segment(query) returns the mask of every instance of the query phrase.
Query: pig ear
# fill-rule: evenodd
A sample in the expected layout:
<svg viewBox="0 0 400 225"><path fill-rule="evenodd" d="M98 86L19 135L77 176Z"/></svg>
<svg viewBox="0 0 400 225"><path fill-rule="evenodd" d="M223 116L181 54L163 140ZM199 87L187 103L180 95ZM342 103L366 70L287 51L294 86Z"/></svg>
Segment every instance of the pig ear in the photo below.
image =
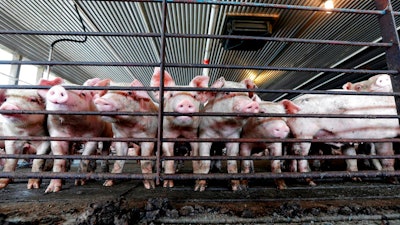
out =
<svg viewBox="0 0 400 225"><path fill-rule="evenodd" d="M255 84L251 79L245 79L240 83L244 83L245 84L247 89L253 89L258 88ZM249 92L249 97L252 98L254 94L254 92Z"/></svg>
<svg viewBox="0 0 400 225"><path fill-rule="evenodd" d="M88 79L88 80L84 82L83 86L95 86L96 84L97 83L101 81L101 79L99 78L94 78L92 79Z"/></svg>
<svg viewBox="0 0 400 225"><path fill-rule="evenodd" d="M151 81L150 86L153 87L158 87L160 86L161 76L161 72L160 67L155 67ZM171 75L166 71L164 73L164 86L175 86L175 83Z"/></svg>
<svg viewBox="0 0 400 225"><path fill-rule="evenodd" d="M193 78L189 85L189 86L194 87L199 87L203 88L208 87L209 77L207 76L195 76L197 77Z"/></svg>
<svg viewBox="0 0 400 225"><path fill-rule="evenodd" d="M286 111L286 113L291 114L295 114L299 111L300 111L301 108L299 107L291 101L286 99L282 100L281 102L283 105Z"/></svg>
<svg viewBox="0 0 400 225"><path fill-rule="evenodd" d="M65 81L61 78L57 77L52 80L48 80L44 79L43 78L39 80L38 85L45 86L52 86L61 84Z"/></svg>
<svg viewBox="0 0 400 225"><path fill-rule="evenodd" d="M262 102L262 99L256 94L254 94L252 98L252 100L258 102L258 103Z"/></svg>
<svg viewBox="0 0 400 225"><path fill-rule="evenodd" d="M225 83L225 78L223 77L221 77L213 83L211 87L212 88L219 88L223 87Z"/></svg>
<svg viewBox="0 0 400 225"><path fill-rule="evenodd" d="M138 90L134 91L137 96L141 98L147 99L151 99L148 93L146 92L148 91L142 90ZM136 80L133 80L131 84L130 85L130 86L135 87L144 87L144 86L139 80L135 79Z"/></svg>
<svg viewBox="0 0 400 225"><path fill-rule="evenodd" d="M111 79L103 79L105 80L101 80L94 84L93 86L97 86L101 87L110 86L111 82ZM95 95L98 96L102 96L106 94L107 92L107 90L97 90Z"/></svg>

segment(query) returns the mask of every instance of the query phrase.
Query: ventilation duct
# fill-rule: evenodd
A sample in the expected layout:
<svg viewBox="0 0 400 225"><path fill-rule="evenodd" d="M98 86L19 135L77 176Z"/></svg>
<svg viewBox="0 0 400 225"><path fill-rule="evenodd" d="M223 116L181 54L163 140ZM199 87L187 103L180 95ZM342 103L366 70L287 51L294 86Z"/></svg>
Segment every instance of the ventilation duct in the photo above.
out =
<svg viewBox="0 0 400 225"><path fill-rule="evenodd" d="M223 29L223 35L235 35L248 36L267 37L272 35L273 26L278 18L278 16L272 15L268 15L250 14L240 15L228 14L226 17ZM222 39L221 42L225 50L246 50L253 51L257 50L261 48L265 45L266 41L262 40L238 39Z"/></svg>

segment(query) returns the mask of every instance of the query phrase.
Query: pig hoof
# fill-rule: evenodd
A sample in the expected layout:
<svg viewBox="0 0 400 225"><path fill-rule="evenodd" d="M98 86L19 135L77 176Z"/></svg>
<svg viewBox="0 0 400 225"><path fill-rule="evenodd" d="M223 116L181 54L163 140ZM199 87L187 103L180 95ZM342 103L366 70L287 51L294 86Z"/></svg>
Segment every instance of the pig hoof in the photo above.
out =
<svg viewBox="0 0 400 225"><path fill-rule="evenodd" d="M362 179L359 177L353 177L352 180L356 182L362 182Z"/></svg>
<svg viewBox="0 0 400 225"><path fill-rule="evenodd" d="M0 179L0 189L4 188L10 183L10 179L4 178L2 179Z"/></svg>
<svg viewBox="0 0 400 225"><path fill-rule="evenodd" d="M163 184L163 187L166 188L170 188L174 187L174 181L172 180L165 180Z"/></svg>
<svg viewBox="0 0 400 225"><path fill-rule="evenodd" d="M27 189L39 189L41 182L41 180L39 179L29 179L28 182Z"/></svg>
<svg viewBox="0 0 400 225"><path fill-rule="evenodd" d="M84 179L76 179L75 182L75 186L82 186L86 184L86 180Z"/></svg>
<svg viewBox="0 0 400 225"><path fill-rule="evenodd" d="M143 181L143 182L145 189L149 189L147 190L152 189L156 188L155 187L155 185L154 181L150 180L147 180Z"/></svg>
<svg viewBox="0 0 400 225"><path fill-rule="evenodd" d="M238 180L233 180L231 181L232 191L237 191L241 190L240 181Z"/></svg>
<svg viewBox="0 0 400 225"><path fill-rule="evenodd" d="M45 191L45 193L55 192L59 192L61 189L62 185L62 181L57 179L58 180L51 180L50 183Z"/></svg>
<svg viewBox="0 0 400 225"><path fill-rule="evenodd" d="M399 184L399 182L397 178L395 177L389 177L388 179L389 183L394 184Z"/></svg>
<svg viewBox="0 0 400 225"><path fill-rule="evenodd" d="M103 184L103 186L109 187L114 185L114 181L112 180L106 180Z"/></svg>
<svg viewBox="0 0 400 225"><path fill-rule="evenodd" d="M207 184L205 180L199 180L197 181L196 182L196 183L194 191L198 191L201 192L205 191L205 190L207 186Z"/></svg>
<svg viewBox="0 0 400 225"><path fill-rule="evenodd" d="M284 180L279 179L277 180L276 181L277 189L279 190L283 190L287 189L287 186Z"/></svg>
<svg viewBox="0 0 400 225"><path fill-rule="evenodd" d="M309 185L310 186L315 187L313 186L317 186L317 185L312 179L308 178L307 177L306 181Z"/></svg>
<svg viewBox="0 0 400 225"><path fill-rule="evenodd" d="M246 190L248 189L249 185L248 184L248 180L241 180L240 183L241 189Z"/></svg>

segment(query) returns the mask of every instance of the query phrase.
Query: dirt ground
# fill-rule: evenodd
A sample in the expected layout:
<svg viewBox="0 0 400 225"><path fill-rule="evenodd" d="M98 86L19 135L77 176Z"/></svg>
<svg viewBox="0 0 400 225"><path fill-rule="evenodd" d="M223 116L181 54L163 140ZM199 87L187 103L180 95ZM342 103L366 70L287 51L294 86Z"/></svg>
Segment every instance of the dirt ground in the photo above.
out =
<svg viewBox="0 0 400 225"><path fill-rule="evenodd" d="M102 186L103 181L97 180L90 181L84 186L74 186L74 180L66 180L62 191L45 195L44 191L50 180L44 180L39 190L26 190L26 180L21 179L13 182L7 188L0 190L0 224L326 224L400 224L400 185L390 184L380 179L374 179L357 182L346 180L331 179L317 180L319 186L309 187L303 180L287 180L288 190L277 190L273 182L268 180L251 180L249 189L245 191L233 192L229 189L229 182L225 180L217 181L211 180L205 192L193 192L194 181L175 181L175 188L164 188L160 186L153 190L145 190L141 182L137 180L127 181L119 181L112 187L106 187Z"/></svg>

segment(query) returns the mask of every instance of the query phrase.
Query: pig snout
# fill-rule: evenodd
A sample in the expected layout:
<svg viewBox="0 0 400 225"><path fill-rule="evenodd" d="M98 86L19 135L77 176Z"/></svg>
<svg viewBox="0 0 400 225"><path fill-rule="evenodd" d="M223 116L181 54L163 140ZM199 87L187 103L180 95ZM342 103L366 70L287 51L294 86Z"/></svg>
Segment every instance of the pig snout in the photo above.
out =
<svg viewBox="0 0 400 225"><path fill-rule="evenodd" d="M2 104L0 108L0 110L19 110L21 109L17 106L16 105L5 102L5 103Z"/></svg>
<svg viewBox="0 0 400 225"><path fill-rule="evenodd" d="M257 102L253 101L251 101L251 102L245 105L244 106L241 111L247 113L258 113L259 111L259 104Z"/></svg>
<svg viewBox="0 0 400 225"><path fill-rule="evenodd" d="M68 98L68 94L66 90L61 86L53 86L48 92L46 97L49 101L53 103L60 104L67 102Z"/></svg>
<svg viewBox="0 0 400 225"><path fill-rule="evenodd" d="M188 100L189 99L185 99L183 100L182 100L176 105L174 110L177 112L182 113L193 113L197 111L194 103Z"/></svg>
<svg viewBox="0 0 400 225"><path fill-rule="evenodd" d="M102 111L112 111L116 110L116 108L113 103L103 98L96 98L94 101L94 103L99 110Z"/></svg>
<svg viewBox="0 0 400 225"><path fill-rule="evenodd" d="M285 124L279 124L275 126L273 130L273 136L279 138L286 138L288 135L290 131L289 127Z"/></svg>

